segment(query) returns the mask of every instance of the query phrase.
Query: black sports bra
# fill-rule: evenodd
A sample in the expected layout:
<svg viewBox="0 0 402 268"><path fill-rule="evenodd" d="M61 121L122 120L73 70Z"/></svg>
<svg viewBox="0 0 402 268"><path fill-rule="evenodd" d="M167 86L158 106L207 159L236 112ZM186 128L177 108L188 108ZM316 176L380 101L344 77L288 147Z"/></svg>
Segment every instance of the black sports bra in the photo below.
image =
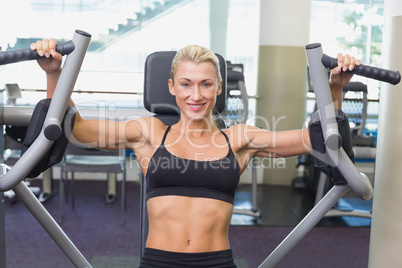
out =
<svg viewBox="0 0 402 268"><path fill-rule="evenodd" d="M167 134L171 127L169 126L165 133L161 144L152 157L149 163L147 174L148 185L146 193L147 200L150 198L159 196L172 195L209 198L224 201L233 204L235 192L237 186L240 178L240 169L236 158L231 148L227 135L221 131L228 143L229 151L227 155L220 159L212 161L200 161L180 158L172 154L166 149L164 144Z"/></svg>

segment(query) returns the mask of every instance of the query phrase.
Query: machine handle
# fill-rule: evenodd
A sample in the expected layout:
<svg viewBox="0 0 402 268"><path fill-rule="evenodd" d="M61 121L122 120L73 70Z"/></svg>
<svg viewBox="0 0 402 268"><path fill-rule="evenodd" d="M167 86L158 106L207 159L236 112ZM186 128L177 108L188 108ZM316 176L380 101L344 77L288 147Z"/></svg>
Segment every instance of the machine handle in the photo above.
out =
<svg viewBox="0 0 402 268"><path fill-rule="evenodd" d="M45 58L45 56L41 56L35 51L29 48L25 49L23 49L6 51L0 52L0 65L2 65L24 61L34 60L36 59ZM66 42L61 44L57 44L56 47L56 51L60 53L62 55L67 55L74 51L75 47L74 43L72 41L68 41Z"/></svg>
<svg viewBox="0 0 402 268"><path fill-rule="evenodd" d="M380 68L362 64L356 67L351 71L347 71L354 74L359 75L377 80L395 85L399 83L401 79L401 74L397 71L393 71ZM323 54L321 61L323 65L327 68L332 69L338 66L338 60L327 55Z"/></svg>
<svg viewBox="0 0 402 268"><path fill-rule="evenodd" d="M306 45L306 51L307 59L310 69L311 77L313 84L318 109L320 113L320 120L325 142L326 142L333 136L339 136L338 128L335 116L335 112L326 70L322 61L323 56L321 44L320 43ZM331 163L338 166L338 168L347 181L349 187L353 189L362 199L367 200L371 198L373 194L373 189L370 182L365 175L360 174L360 173L344 151L342 147L338 146L330 146L326 143L327 150L326 154Z"/></svg>

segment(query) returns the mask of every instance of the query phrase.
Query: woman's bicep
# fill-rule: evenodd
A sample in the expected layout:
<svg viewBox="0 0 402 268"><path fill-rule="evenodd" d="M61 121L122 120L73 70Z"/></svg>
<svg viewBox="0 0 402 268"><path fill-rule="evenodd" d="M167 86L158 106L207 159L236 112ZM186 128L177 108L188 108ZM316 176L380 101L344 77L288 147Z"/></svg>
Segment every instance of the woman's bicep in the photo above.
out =
<svg viewBox="0 0 402 268"><path fill-rule="evenodd" d="M272 132L265 130L253 129L248 136L250 141L247 146L251 149L255 150L254 155L258 156L273 157L286 157L298 155L302 154L307 153L310 146L310 142L307 130L294 130L288 131Z"/></svg>
<svg viewBox="0 0 402 268"><path fill-rule="evenodd" d="M131 148L133 144L141 141L143 134L143 129L146 124L142 121L147 121L143 119L124 121L116 121L92 119L84 119L80 118L78 122L75 124L72 135L72 141L81 143L88 146L106 149L118 149Z"/></svg>
<svg viewBox="0 0 402 268"><path fill-rule="evenodd" d="M138 119L124 122L121 126L122 128L120 132L122 135L120 138L120 143L124 143L127 148L134 149L142 146L145 142L149 141L152 131L152 118L140 118Z"/></svg>

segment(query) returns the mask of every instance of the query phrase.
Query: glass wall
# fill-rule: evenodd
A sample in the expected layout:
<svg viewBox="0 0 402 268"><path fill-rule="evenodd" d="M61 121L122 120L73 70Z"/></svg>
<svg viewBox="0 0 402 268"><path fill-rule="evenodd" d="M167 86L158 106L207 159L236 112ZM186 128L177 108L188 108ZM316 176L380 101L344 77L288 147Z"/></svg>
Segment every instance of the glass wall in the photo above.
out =
<svg viewBox="0 0 402 268"><path fill-rule="evenodd" d="M381 67L381 61L382 53L381 49L382 43L382 33L384 20L383 15L384 0L363 0L345 1L313 0L312 5L310 33L310 38L311 42L318 42L322 44L325 53L334 57L340 52L344 53L348 53L361 59L362 63ZM353 80L362 82L367 85L369 102L368 111L369 120L366 128L371 132L376 132L377 126L377 118L379 110L379 105L378 101L381 88L381 84L377 81L358 76L354 76ZM312 111L315 102L311 100L308 104L308 111ZM349 93L346 97L353 98L361 98L361 96Z"/></svg>
<svg viewBox="0 0 402 268"><path fill-rule="evenodd" d="M132 108L142 108L143 71L146 55L159 50L176 50L188 44L197 44L210 47L210 32L214 25L210 25L210 0L63 0L21 0L19 1L8 1L2 5L0 20L0 45L3 50L25 48L32 42L45 37L54 37L61 41L71 38L75 29L80 29L91 33L93 37L74 91L82 93L73 95L77 102L85 102L100 98L115 102L119 107ZM322 42L325 53L334 56L339 51L352 54L362 59L363 63L381 66L381 51L383 16L383 0L353 0L349 1L329 0L312 0L310 42ZM259 0L229 0L226 59L234 63L244 63L246 83L248 94L252 96L256 94L256 83L258 51ZM21 105L33 104L45 96L43 92L32 92L32 90L45 90L45 76L34 61L0 66L0 89L7 83L18 83L24 91L23 98L16 102ZM369 99L378 100L380 85L374 81L356 77L369 85ZM376 116L376 105L371 105L369 113ZM256 101L251 98L249 107L253 110ZM90 92L109 92L113 94L94 94Z"/></svg>
<svg viewBox="0 0 402 268"><path fill-rule="evenodd" d="M93 37L74 91L82 93L73 96L77 103L91 101L97 98L115 102L119 107L130 108L142 108L143 73L145 60L150 53L161 50L176 50L188 44L195 44L210 47L210 29L215 26L209 24L209 0L132 1L126 0L77 0L73 1L55 0L8 1L3 13L8 15L0 18L1 25L10 25L1 28L0 45L4 49L28 48L30 43L42 38L53 37L60 41L71 38L75 29L80 29L91 33ZM227 41L228 46L227 59L235 63L245 63L246 78L256 73L255 63L258 37L258 0L231 0L229 10ZM34 61L3 66L0 75L0 88L7 83L18 83L23 90L23 98L16 102L21 105L32 104L44 97L44 93L32 92L30 90L45 89L45 76ZM255 78L250 79L251 95L255 90ZM108 95L85 93L81 92L109 92L114 94Z"/></svg>
<svg viewBox="0 0 402 268"><path fill-rule="evenodd" d="M381 66L381 52L382 38L383 16L383 0L336 1L313 0L312 4L311 21L311 31L310 40L313 42L321 42L326 54L330 54L335 57L338 52L348 53L357 57L365 64L371 64L377 66ZM378 99L378 84L370 87L370 99ZM367 80L362 81L367 82Z"/></svg>

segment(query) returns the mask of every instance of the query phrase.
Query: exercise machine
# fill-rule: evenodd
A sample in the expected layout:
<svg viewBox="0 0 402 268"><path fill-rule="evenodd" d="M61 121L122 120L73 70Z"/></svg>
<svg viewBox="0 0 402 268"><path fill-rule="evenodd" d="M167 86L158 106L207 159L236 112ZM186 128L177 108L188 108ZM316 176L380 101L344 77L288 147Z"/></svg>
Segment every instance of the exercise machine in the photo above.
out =
<svg viewBox="0 0 402 268"><path fill-rule="evenodd" d="M39 135L12 169L1 164L0 192L13 189L27 207L53 239L77 267L90 267L90 265L49 214L22 181L26 178L35 165L62 134L62 123L66 108L87 47L89 43L90 35L77 30L72 42L74 49L67 57L57 86L55 95L51 103ZM349 189L354 190L362 199L367 200L373 196L373 188L365 175L358 172L353 163L349 158L342 146L342 137L339 133L334 109L324 65L327 67L327 60L323 66L321 62L322 55L321 46L317 44L313 44L306 47L310 67L317 100L320 120L312 123L320 122L325 143L325 154L315 154L316 157L338 169L343 178L336 180L335 186L323 198L304 219L259 267L275 267L316 224ZM399 83L400 79L399 73L371 67L359 66L363 69L356 68L356 73L395 84ZM3 61L0 53L0 64L5 64L23 60L34 59L27 57L9 62Z"/></svg>
<svg viewBox="0 0 402 268"><path fill-rule="evenodd" d="M351 127L352 143L354 155L360 162L363 160L370 160L375 158L375 138L374 136L363 133L366 124L367 116L368 100L367 96L368 92L367 85L360 82L349 82L343 89L343 94L342 109L347 115ZM343 202L338 202L338 204L326 214L326 217L352 216L356 217L371 218L371 209L368 210L356 209L345 201ZM325 193L328 187L330 180L325 173L319 171L319 169L316 169L319 175L315 200L315 204L317 204ZM358 93L359 99L356 98L345 100L345 95L350 92Z"/></svg>
<svg viewBox="0 0 402 268"><path fill-rule="evenodd" d="M71 134L71 130L75 113L68 104L91 38L90 34L80 30L76 30L72 40L57 46L57 51L63 55L67 55L53 98L40 101L34 111L28 130L31 142L24 141L26 148L20 158L11 169L4 164L0 164L0 193L12 189L36 219L65 254L76 267L92 267L89 263L39 201L22 181L34 173L39 173L49 167L50 163L54 164L61 159L68 141L68 134ZM37 52L30 49L0 52L0 65L41 58ZM5 242L0 240L0 256L5 265ZM4 232L4 213L0 218L0 232ZM4 212L4 208L0 208L0 213ZM31 129L38 134L32 134ZM3 233L0 239L5 239ZM39 118L35 115L39 113ZM56 158L53 154L55 151Z"/></svg>
<svg viewBox="0 0 402 268"><path fill-rule="evenodd" d="M337 121L337 115L333 103L328 82L327 68L331 69L337 66L337 59L328 56L324 54L320 43L306 45L306 53L317 102L318 112L317 114L318 118L311 118L311 124L318 124L321 128L322 145L324 152L312 152L314 157L324 163L326 163L333 173L339 175L333 178L334 185L324 197L320 201L263 262L259 267L263 268L274 267L280 263L283 259L326 214L346 192L352 189L358 196L364 200L368 200L372 198L373 194L373 189L369 180L365 174L359 172L343 147L344 140L339 132ZM395 85L399 83L401 79L400 73L369 66L361 65L354 68L353 73Z"/></svg>
<svg viewBox="0 0 402 268"><path fill-rule="evenodd" d="M248 117L248 96L245 81L243 64L234 64L227 60L227 107L225 111L225 117L227 117L225 128L229 128L231 125L238 124L246 124ZM258 208L257 203L257 167L256 169L257 162L255 158L252 158L249 166L251 169L251 208L235 207L233 209L233 214L245 215L253 217L253 221L257 221L261 216L261 212Z"/></svg>

